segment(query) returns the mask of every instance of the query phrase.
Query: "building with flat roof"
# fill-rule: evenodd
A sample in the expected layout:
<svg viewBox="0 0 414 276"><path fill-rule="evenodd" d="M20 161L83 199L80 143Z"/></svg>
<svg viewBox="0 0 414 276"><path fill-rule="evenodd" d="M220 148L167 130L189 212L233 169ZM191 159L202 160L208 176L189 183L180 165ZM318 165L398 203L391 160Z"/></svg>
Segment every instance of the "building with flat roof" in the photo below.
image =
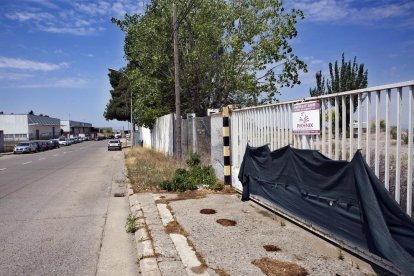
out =
<svg viewBox="0 0 414 276"><path fill-rule="evenodd" d="M44 116L28 114L0 114L0 128L4 133L4 140L7 141L39 140L52 139L58 137L60 133L60 119L54 118L48 116Z"/></svg>
<svg viewBox="0 0 414 276"><path fill-rule="evenodd" d="M81 135L90 136L93 128L91 123L81 122L69 120L61 120L62 131L61 135L62 134L66 136L77 136Z"/></svg>

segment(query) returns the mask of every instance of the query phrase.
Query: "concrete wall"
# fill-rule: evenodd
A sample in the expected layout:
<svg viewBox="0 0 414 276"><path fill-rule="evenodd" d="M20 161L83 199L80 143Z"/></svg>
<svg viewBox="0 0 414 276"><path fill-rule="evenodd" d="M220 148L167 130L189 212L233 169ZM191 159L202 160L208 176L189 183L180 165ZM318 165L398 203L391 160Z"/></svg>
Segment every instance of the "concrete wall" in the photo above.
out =
<svg viewBox="0 0 414 276"><path fill-rule="evenodd" d="M56 138L60 136L60 127L58 126L52 126L34 125L29 125L28 130L29 128L29 139L31 140L35 140L39 139L40 140L51 139ZM36 137L36 131L39 130L39 137ZM53 134L53 127L54 129L54 137Z"/></svg>
<svg viewBox="0 0 414 276"><path fill-rule="evenodd" d="M211 163L216 173L217 179L224 179L224 175L223 152L223 124L222 113L218 114L215 114L210 117L211 133Z"/></svg>
<svg viewBox="0 0 414 276"><path fill-rule="evenodd" d="M2 130L0 130L0 152L4 152L4 135Z"/></svg>
<svg viewBox="0 0 414 276"><path fill-rule="evenodd" d="M151 132L151 143L152 149L163 153L170 156L174 154L174 114L169 114L161 117L157 119L155 124Z"/></svg>
<svg viewBox="0 0 414 276"><path fill-rule="evenodd" d="M184 160L192 153L197 153L200 157L201 161L205 164L209 164L211 159L210 153L211 151L211 142L210 138L211 136L210 117L196 117L182 120L182 156Z"/></svg>
<svg viewBox="0 0 414 276"><path fill-rule="evenodd" d="M9 114L0 114L0 128L4 133L7 139L8 134L27 134L29 130L28 129L28 116L24 114L25 115Z"/></svg>
<svg viewBox="0 0 414 276"><path fill-rule="evenodd" d="M143 143L143 147L151 149L152 147L151 130L148 128L141 127L140 129L140 133Z"/></svg>

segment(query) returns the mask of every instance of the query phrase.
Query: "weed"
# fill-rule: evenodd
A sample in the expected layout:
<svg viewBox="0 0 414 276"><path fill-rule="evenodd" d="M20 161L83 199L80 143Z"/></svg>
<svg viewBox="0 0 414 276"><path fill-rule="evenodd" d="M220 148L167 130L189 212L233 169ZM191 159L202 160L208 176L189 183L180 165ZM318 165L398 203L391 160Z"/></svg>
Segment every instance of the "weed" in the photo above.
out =
<svg viewBox="0 0 414 276"><path fill-rule="evenodd" d="M284 227L285 225L286 227L286 224L284 220L282 219L280 222L280 226Z"/></svg>
<svg viewBox="0 0 414 276"><path fill-rule="evenodd" d="M338 250L338 259L340 260L344 260L343 246L343 242L341 242L339 247Z"/></svg>
<svg viewBox="0 0 414 276"><path fill-rule="evenodd" d="M138 229L137 224L136 226L136 222L138 218L139 217L137 217L131 213L130 213L128 217L125 225L126 231L128 233L135 233Z"/></svg>

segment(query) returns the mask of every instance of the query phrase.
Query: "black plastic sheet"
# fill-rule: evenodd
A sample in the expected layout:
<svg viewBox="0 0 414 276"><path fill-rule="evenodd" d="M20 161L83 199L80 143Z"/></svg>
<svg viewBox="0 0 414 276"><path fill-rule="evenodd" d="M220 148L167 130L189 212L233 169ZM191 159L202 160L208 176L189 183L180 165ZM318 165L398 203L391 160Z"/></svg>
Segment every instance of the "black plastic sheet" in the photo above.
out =
<svg viewBox="0 0 414 276"><path fill-rule="evenodd" d="M391 262L403 273L409 275L414 275L414 222L400 207L366 163L358 150L350 162L331 160L315 150L301 150L287 146L271 152L267 145L256 148L247 146L239 174L239 179L243 185L242 200L248 200L250 195L259 196L272 204L285 210L309 224L316 225L339 239L346 240Z"/></svg>

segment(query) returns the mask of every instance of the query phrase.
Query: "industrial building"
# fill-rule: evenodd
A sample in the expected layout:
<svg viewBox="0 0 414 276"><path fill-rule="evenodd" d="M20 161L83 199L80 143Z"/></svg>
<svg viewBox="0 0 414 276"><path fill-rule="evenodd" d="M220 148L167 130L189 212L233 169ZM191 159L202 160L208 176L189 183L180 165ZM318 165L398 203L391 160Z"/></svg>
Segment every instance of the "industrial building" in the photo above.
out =
<svg viewBox="0 0 414 276"><path fill-rule="evenodd" d="M28 114L0 114L0 130L2 130L4 134L4 141L42 140L45 139L49 139L58 138L60 134L60 119L54 118L48 116Z"/></svg>
<svg viewBox="0 0 414 276"><path fill-rule="evenodd" d="M87 136L91 136L91 135L93 128L91 123L81 122L69 120L61 120L62 135L69 136L78 136L81 134Z"/></svg>

